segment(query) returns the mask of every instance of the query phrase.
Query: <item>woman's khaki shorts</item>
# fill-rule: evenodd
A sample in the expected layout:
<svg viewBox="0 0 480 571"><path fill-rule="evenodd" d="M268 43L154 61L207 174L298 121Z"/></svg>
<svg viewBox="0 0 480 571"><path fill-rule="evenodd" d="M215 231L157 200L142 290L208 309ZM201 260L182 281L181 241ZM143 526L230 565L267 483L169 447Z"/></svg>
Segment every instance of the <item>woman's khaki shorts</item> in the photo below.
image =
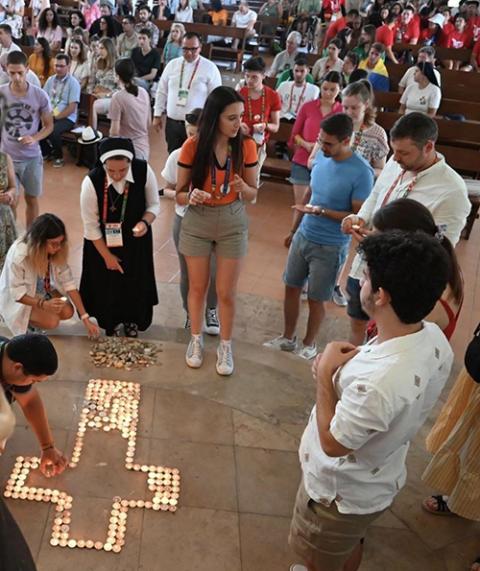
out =
<svg viewBox="0 0 480 571"><path fill-rule="evenodd" d="M209 257L215 247L216 256L226 258L240 258L246 255L248 239L248 219L243 201L238 200L231 204L212 207L206 206L189 206L182 221L179 244L179 251L185 256L192 256Z"/></svg>
<svg viewBox="0 0 480 571"><path fill-rule="evenodd" d="M343 514L339 513L334 501L329 507L316 502L309 497L306 491L302 480L298 489L290 531L289 542L292 548L312 569L324 571L340 571L352 552L365 536L368 526L383 513L383 511L365 515Z"/></svg>

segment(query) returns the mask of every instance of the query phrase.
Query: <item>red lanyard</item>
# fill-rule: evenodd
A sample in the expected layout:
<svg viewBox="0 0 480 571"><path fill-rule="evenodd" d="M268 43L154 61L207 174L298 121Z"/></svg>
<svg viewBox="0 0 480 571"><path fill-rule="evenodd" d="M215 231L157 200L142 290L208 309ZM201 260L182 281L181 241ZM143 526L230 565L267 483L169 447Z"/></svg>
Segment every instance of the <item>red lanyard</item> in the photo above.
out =
<svg viewBox="0 0 480 571"><path fill-rule="evenodd" d="M359 130L360 131L355 131L353 144L351 146L352 151L356 151L360 144L365 126L363 125L362 125Z"/></svg>
<svg viewBox="0 0 480 571"><path fill-rule="evenodd" d="M104 191L103 208L103 212L102 219L104 225L107 221L108 209L108 184L107 175L105 175ZM129 187L129 183L126 181L124 190L121 214L120 223L123 223L125 215L127 201L128 199ZM111 213L116 211L115 203L114 202L110 208Z"/></svg>
<svg viewBox="0 0 480 571"><path fill-rule="evenodd" d="M382 206L388 203L390 197L393 191L401 181L406 171L402 170L389 189L385 195L382 202ZM398 196L397 198L403 198L407 197L413 189L416 183L417 179L417 175L416 174L406 188L404 193L402 197Z"/></svg>
<svg viewBox="0 0 480 571"><path fill-rule="evenodd" d="M261 99L261 114L260 118L258 122L262 123L265 122L265 87L262 88ZM247 89L247 102L249 121L252 122L254 121L254 117L252 113L252 101L249 92L248 87Z"/></svg>
<svg viewBox="0 0 480 571"><path fill-rule="evenodd" d="M197 59L197 60L188 84L187 89L188 90L190 90L192 83L198 68L200 62L200 58ZM185 60L183 60L181 69L179 86L179 90L181 90L183 85L183 79L185 63Z"/></svg>
<svg viewBox="0 0 480 571"><path fill-rule="evenodd" d="M298 114L299 108L307 86L307 83L305 82L296 107L295 114L296 115ZM287 113L291 112L293 100L293 91L295 86L294 82L291 87L289 109L288 107Z"/></svg>
<svg viewBox="0 0 480 571"><path fill-rule="evenodd" d="M51 264L49 259L47 266L47 269L44 278L43 282L44 288L46 294L51 294L51 280L50 276L51 270Z"/></svg>
<svg viewBox="0 0 480 571"><path fill-rule="evenodd" d="M219 199L227 194L228 194L229 180L230 179L231 163L232 158L231 154L231 147L229 144L228 148L228 152L225 169L225 176L223 184L221 190L220 196L216 195L216 189L217 185L216 176L216 168L215 164L212 164L211 173L211 183L212 193L215 198Z"/></svg>

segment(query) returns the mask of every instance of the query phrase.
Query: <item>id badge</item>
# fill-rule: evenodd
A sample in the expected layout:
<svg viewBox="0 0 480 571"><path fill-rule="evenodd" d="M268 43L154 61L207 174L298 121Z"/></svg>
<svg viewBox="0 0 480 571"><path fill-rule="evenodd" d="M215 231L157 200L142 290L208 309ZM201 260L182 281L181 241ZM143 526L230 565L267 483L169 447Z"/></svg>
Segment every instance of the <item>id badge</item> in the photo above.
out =
<svg viewBox="0 0 480 571"><path fill-rule="evenodd" d="M56 106L53 110L53 114L55 118L60 112L59 108L57 107Z"/></svg>
<svg viewBox="0 0 480 571"><path fill-rule="evenodd" d="M105 226L106 246L110 248L115 247L123 247L123 239L122 234L121 223L106 223Z"/></svg>
<svg viewBox="0 0 480 571"><path fill-rule="evenodd" d="M187 89L179 89L178 94L177 103L176 101L177 106L183 106L183 107L187 105L188 96L189 92Z"/></svg>

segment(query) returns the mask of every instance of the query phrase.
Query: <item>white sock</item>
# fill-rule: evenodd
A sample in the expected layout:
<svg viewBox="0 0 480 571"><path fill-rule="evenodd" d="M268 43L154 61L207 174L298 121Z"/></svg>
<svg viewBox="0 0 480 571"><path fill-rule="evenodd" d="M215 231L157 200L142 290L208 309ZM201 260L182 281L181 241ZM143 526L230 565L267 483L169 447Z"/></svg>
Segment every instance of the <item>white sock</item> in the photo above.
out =
<svg viewBox="0 0 480 571"><path fill-rule="evenodd" d="M221 340L220 342L223 347L231 347L231 340Z"/></svg>
<svg viewBox="0 0 480 571"><path fill-rule="evenodd" d="M199 340L197 341L202 341L202 334L192 334L192 339Z"/></svg>

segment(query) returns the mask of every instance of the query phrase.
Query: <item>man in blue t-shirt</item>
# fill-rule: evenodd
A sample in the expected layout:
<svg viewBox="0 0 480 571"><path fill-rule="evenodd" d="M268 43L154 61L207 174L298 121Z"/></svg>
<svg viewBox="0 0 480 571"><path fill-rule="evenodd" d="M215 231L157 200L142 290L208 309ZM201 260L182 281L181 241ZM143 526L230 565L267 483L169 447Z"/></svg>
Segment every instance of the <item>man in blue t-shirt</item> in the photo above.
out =
<svg viewBox="0 0 480 571"><path fill-rule="evenodd" d="M315 338L325 314L324 303L331 299L338 271L343 262L349 241L341 230L341 222L347 213L356 213L370 193L374 182L374 173L368 162L351 149L350 142L353 131L353 121L345 114L341 113L330 116L322 122L318 143L320 148L313 160L310 187L306 192L302 203L294 206L297 212L292 233L295 232L291 243L284 276L285 288L284 311L285 319L284 334L266 343L265 346L292 352L305 359L312 359L317 353ZM301 291L307 280L308 286L309 315L306 334L302 341L297 341L295 334L299 313Z"/></svg>

